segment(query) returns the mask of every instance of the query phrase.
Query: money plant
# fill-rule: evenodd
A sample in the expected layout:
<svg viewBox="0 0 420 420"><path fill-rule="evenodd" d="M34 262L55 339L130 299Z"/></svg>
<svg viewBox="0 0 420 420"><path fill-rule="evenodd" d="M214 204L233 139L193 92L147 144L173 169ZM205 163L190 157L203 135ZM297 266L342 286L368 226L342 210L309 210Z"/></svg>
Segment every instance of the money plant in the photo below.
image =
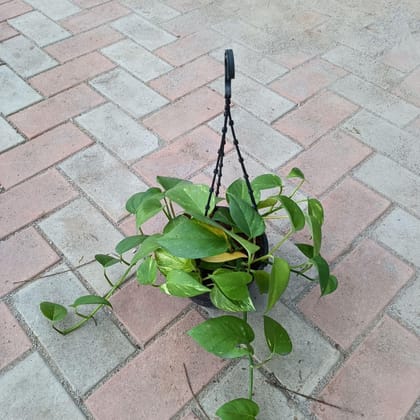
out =
<svg viewBox="0 0 420 420"><path fill-rule="evenodd" d="M303 173L295 167L287 177L296 179L296 187L286 195L283 180L275 174L260 175L250 182L254 198L250 200L249 185L242 179L235 180L227 189L223 199L210 195L208 186L170 177L157 177L159 186L135 194L129 198L126 204L127 211L134 215L138 234L125 238L116 245L114 254L96 254L95 259L103 267L104 277L109 284L109 291L103 295L88 295L77 298L70 306L80 320L68 328L59 328L69 311L63 306L52 302L41 302L40 309L56 331L65 335L79 328L94 318L95 314L103 307L112 308L110 297L125 281L134 276L140 285L158 288L164 293L172 296L190 298L205 305L211 304L227 314L208 319L188 331L189 336L208 352L225 359L248 358L249 380L244 397L227 402L215 412L223 420L258 418L259 407L253 399L254 371L276 355L288 355L292 350L292 343L286 329L270 316L270 312L287 288L291 273L310 281L319 283L320 295L327 295L337 288L337 278L330 274L329 265L321 255L322 229L324 213L321 203L315 198L297 199L297 193L305 180ZM256 310L248 287L253 281L260 293L267 295L263 321L264 334L270 356L264 361L254 354L253 342L256 335L247 320L248 313ZM307 229L308 243L294 243L306 261L298 265L291 264L281 253L281 246L298 232ZM284 219L288 228L278 242L268 249L265 233L267 220ZM143 224L162 212L168 221L160 233L148 235L143 232ZM106 270L116 264L127 266L121 277L113 281Z"/></svg>

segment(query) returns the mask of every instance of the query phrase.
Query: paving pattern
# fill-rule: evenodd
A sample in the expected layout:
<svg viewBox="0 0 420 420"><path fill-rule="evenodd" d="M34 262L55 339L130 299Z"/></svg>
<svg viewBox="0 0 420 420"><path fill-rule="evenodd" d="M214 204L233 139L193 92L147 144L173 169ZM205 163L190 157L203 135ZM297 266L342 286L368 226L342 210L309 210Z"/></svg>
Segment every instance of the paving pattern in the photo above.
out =
<svg viewBox="0 0 420 420"><path fill-rule="evenodd" d="M209 182L216 156L223 108L223 49L234 48L237 74L233 84L233 117L251 176L270 171L284 176L292 166L299 166L310 179L303 191L321 197L327 213L323 251L341 282L337 292L320 300L318 289L295 279L273 314L289 330L294 344L294 353L269 363L256 377L256 396L263 420L296 419L356 419L420 419L420 3L416 0L312 0L0 0L0 357L0 417L6 419L83 419L184 420L203 419L197 400L211 416L223 402L243 395L244 363L226 363L202 351L184 332L210 315L187 300L170 298L129 281L112 299L114 312L103 311L94 323L64 338L54 333L37 309L41 299L68 303L85 291L102 293L105 287L100 270L92 261L94 254L110 252L116 242L135 231L124 205L127 196L153 185L158 174ZM337 409L277 389L268 379L273 371L284 386L341 407ZM225 183L240 175L238 163L229 144L225 167ZM190 392L182 365L186 364L197 399ZM291 259L299 259L288 242L283 250ZM270 227L272 237L281 235L281 224ZM151 233L161 222L153 219L147 227ZM263 338L258 335L256 349L262 349ZM121 269L114 267L110 274L117 277Z"/></svg>

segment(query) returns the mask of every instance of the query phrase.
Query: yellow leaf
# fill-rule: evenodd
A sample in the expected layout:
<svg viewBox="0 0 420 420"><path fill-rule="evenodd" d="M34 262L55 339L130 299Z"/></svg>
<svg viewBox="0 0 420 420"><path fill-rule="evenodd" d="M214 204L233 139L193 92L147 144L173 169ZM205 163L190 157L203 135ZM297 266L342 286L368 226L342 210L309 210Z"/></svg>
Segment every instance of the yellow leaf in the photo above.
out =
<svg viewBox="0 0 420 420"><path fill-rule="evenodd" d="M247 255L241 252L237 251L232 253L226 253L228 252L223 253L213 256L202 258L202 261L213 263L225 262L235 260L241 258L247 258Z"/></svg>

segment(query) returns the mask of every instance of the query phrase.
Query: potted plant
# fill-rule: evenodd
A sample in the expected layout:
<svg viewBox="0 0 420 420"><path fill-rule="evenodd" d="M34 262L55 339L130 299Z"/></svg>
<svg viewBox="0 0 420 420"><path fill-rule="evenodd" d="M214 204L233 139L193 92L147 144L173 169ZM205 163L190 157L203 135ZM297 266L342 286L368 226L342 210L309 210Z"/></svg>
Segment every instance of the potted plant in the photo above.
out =
<svg viewBox="0 0 420 420"><path fill-rule="evenodd" d="M268 295L264 318L264 334L271 355L286 355L292 351L292 344L287 331L268 315L287 287L291 273L319 283L322 296L333 292L337 286L337 279L330 274L329 265L320 254L324 213L321 203L313 198L301 200L295 196L305 180L303 173L295 167L287 177L297 180L297 186L286 195L283 180L275 174L262 174L251 181L239 179L229 185L223 198L210 194L208 186L174 178L158 177L159 186L133 195L126 203L126 210L135 216L138 234L124 239L116 245L115 254L99 254L94 257L103 268L105 278L109 284L109 291L102 296L91 295L79 297L71 306L80 319L76 324L64 329L58 326L68 313L66 308L56 303L44 302L40 304L41 311L52 323L52 327L61 334L68 334L89 321L104 306L112 307L109 299L117 289L134 274L141 285L158 288L168 295L198 299L206 305L210 303L228 314L206 320L189 331L189 335L206 350L222 358L248 357L250 371L247 397L233 400L220 407L216 413L221 419L256 418L259 409L253 398L253 371L256 366L253 347L254 331L247 321L247 313L256 310L248 288L254 281L260 293ZM281 246L297 232L306 228L310 231L311 243L295 243L296 247L307 258L305 263L294 266L281 256ZM268 249L265 235L266 222L271 219L286 219L289 228L280 241ZM144 223L162 212L168 220L160 233L145 235L142 228ZM126 265L126 270L118 280L112 282L106 270L114 264ZM318 274L314 279L307 274L313 266ZM85 314L80 307L92 306L93 310Z"/></svg>

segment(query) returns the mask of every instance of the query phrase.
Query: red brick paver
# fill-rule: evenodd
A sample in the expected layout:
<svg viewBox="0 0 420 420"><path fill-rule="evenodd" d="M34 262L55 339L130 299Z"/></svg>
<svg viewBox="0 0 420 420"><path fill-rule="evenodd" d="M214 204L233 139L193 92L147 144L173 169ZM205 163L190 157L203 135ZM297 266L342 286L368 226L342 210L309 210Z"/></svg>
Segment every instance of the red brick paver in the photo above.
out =
<svg viewBox="0 0 420 420"><path fill-rule="evenodd" d="M34 139L8 151L0 156L0 183L7 189L16 184L32 176L71 155L82 148L92 143L91 139L72 124L66 123Z"/></svg>
<svg viewBox="0 0 420 420"><path fill-rule="evenodd" d="M85 81L97 75L110 70L116 65L98 52L93 52L68 62L62 65L42 73L30 79L30 84L45 96L51 96Z"/></svg>
<svg viewBox="0 0 420 420"><path fill-rule="evenodd" d="M350 170L359 163L371 153L371 149L361 143L350 136L341 132L327 135L309 149L300 154L297 158L288 163L285 168L281 170L282 174L287 175L293 167L299 167L304 173L307 181L304 185L303 189L315 195L321 194Z"/></svg>
<svg viewBox="0 0 420 420"><path fill-rule="evenodd" d="M68 119L88 110L104 102L105 99L86 85L82 84L43 101L15 114L9 118L11 122L17 126L19 130L25 134L28 138L32 138L60 124Z"/></svg>
<svg viewBox="0 0 420 420"><path fill-rule="evenodd" d="M82 33L58 42L46 48L46 51L55 58L61 62L67 61L87 53L111 44L123 38L123 35L116 31L106 26L104 26Z"/></svg>
<svg viewBox="0 0 420 420"><path fill-rule="evenodd" d="M404 418L415 401L420 387L420 363L419 340L393 320L385 316L383 321L356 351L328 385L321 395L324 400L357 412L351 413L323 405L315 405L315 411L320 420L347 420L359 418L372 419L392 420Z"/></svg>
<svg viewBox="0 0 420 420"><path fill-rule="evenodd" d="M3 264L0 276L0 297L21 286L23 282L32 278L52 265L59 261L59 257L36 231L34 228L30 227L17 233L4 241L0 242L0 260Z"/></svg>
<svg viewBox="0 0 420 420"><path fill-rule="evenodd" d="M320 298L318 288L315 289L300 302L299 307L306 316L343 348L348 348L352 343L364 330L390 301L398 291L410 278L414 274L412 269L371 240L365 240L334 269L334 273L339 280L339 287L333 295Z"/></svg>
<svg viewBox="0 0 420 420"><path fill-rule="evenodd" d="M149 346L88 398L86 404L95 417L103 420L119 418L122 412L126 418L134 418L139 420L164 419L170 418L192 398L187 382L183 367L185 363L195 394L223 367L224 361L200 349L185 332L204 320L197 312L192 311L181 321L172 327L161 337Z"/></svg>
<svg viewBox="0 0 420 420"><path fill-rule="evenodd" d="M151 87L172 100L178 99L180 97L201 86L210 82L224 73L224 68L221 63L208 56L203 56L196 60L174 70L150 82Z"/></svg>
<svg viewBox="0 0 420 420"><path fill-rule="evenodd" d="M4 303L0 303L0 369L2 369L26 351L31 348L31 343L27 336L19 325L17 321Z"/></svg>
<svg viewBox="0 0 420 420"><path fill-rule="evenodd" d="M166 140L172 140L182 134L214 117L218 114L223 111L223 98L219 95L208 88L204 87L167 106L161 110L143 120L144 125L157 133L161 137Z"/></svg>
<svg viewBox="0 0 420 420"><path fill-rule="evenodd" d="M8 39L14 36L18 35L18 32L13 28L6 22L2 22L1 24L0 22L0 42Z"/></svg>
<svg viewBox="0 0 420 420"><path fill-rule="evenodd" d="M152 338L186 308L190 303L189 299L173 298L168 296L162 291L149 286L140 286L136 280L132 281L112 298L112 302L115 313L129 331L142 346Z"/></svg>
<svg viewBox="0 0 420 420"><path fill-rule="evenodd" d="M113 1L97 6L70 17L60 22L61 26L73 33L83 32L128 14L131 11L114 0Z"/></svg>
<svg viewBox="0 0 420 420"><path fill-rule="evenodd" d="M2 194L0 205L0 239L48 213L77 196L77 194L74 190L55 169L51 169L46 172L36 176Z"/></svg>
<svg viewBox="0 0 420 420"><path fill-rule="evenodd" d="M328 86L339 78L344 76L348 73L344 70L321 59L315 59L293 70L270 85L272 89L279 93L281 95L297 103L299 103L305 100L320 90Z"/></svg>
<svg viewBox="0 0 420 420"><path fill-rule="evenodd" d="M219 135L207 127L201 126L162 149L149 155L133 166L133 167L150 185L154 184L158 175L187 178L195 172L204 167L216 158L219 144ZM232 147L227 147L227 151Z"/></svg>
<svg viewBox="0 0 420 420"><path fill-rule="evenodd" d="M296 140L304 146L307 147L331 129L335 127L342 121L347 118L357 110L357 106L346 100L330 92L324 92L315 96L296 110L279 119L273 126L274 128Z"/></svg>
<svg viewBox="0 0 420 420"><path fill-rule="evenodd" d="M390 203L376 193L353 179L347 178L324 198L322 202L325 209L326 217L325 223L323 229L323 235L324 239L322 247L322 253L327 260L331 261L349 246L354 239L386 210Z"/></svg>
<svg viewBox="0 0 420 420"><path fill-rule="evenodd" d="M27 4L23 1L19 0L13 0L0 5L0 22L7 20L20 15L28 12L32 10L32 7Z"/></svg>

